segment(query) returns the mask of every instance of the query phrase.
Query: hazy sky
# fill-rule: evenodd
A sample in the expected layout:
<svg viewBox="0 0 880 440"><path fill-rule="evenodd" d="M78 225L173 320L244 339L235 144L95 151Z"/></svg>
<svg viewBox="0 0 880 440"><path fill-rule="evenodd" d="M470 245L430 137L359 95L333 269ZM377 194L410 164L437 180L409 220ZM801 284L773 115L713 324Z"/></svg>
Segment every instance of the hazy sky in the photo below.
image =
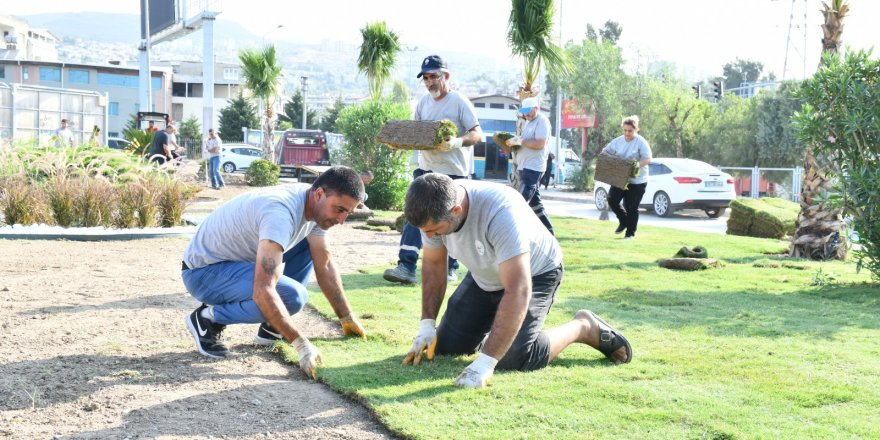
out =
<svg viewBox="0 0 880 440"><path fill-rule="evenodd" d="M772 70L778 78L782 78L790 18L793 12L786 78L799 78L812 74L818 62L821 34L821 2L817 0L615 0L556 0L562 4L562 40L581 40L588 22L598 28L608 19L616 21L623 27L621 43L630 59L640 55L644 60L669 60L693 76L720 75L723 64L738 58L758 60L766 64L765 73ZM500 58L509 55L506 34L510 0L453 0L429 2L402 0L228 0L222 1L190 0L191 4L220 4L222 20L236 21L256 34L274 39L316 42L327 39L360 43L359 29L368 22L383 20L398 34L405 45L442 50L482 53ZM0 11L7 14L26 15L47 12L99 11L106 12L139 13L139 0L79 0L64 2L53 0L0 0ZM874 21L880 16L880 0L849 0L851 13L845 21L844 42L854 48L880 48L880 34ZM417 48L414 52L419 59L427 54Z"/></svg>

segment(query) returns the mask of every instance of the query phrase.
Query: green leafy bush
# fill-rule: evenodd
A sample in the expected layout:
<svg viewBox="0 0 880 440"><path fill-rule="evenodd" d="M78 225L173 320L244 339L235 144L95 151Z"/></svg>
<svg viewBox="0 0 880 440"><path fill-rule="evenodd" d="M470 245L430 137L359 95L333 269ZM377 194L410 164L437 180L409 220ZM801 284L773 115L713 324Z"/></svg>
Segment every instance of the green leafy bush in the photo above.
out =
<svg viewBox="0 0 880 440"><path fill-rule="evenodd" d="M408 164L409 151L393 150L383 144L376 141L376 136L388 120L410 120L409 107L403 104L382 100L369 100L362 104L345 107L340 113L336 124L345 137L345 142L339 154L334 157L335 162L349 166L359 171L373 171L374 179L366 188L368 196L367 205L373 209L401 209L411 176Z"/></svg>
<svg viewBox="0 0 880 440"><path fill-rule="evenodd" d="M858 268L867 267L875 280L880 280L880 192L877 187L880 176L880 86L880 59L871 57L872 51L847 52L845 56L825 56L823 63L811 79L804 82L798 94L805 102L801 111L795 114L794 123L797 136L816 152L827 157L840 168L824 172L838 172L835 194L826 194L828 203L843 210L852 221L851 226L857 233L859 247L854 250Z"/></svg>
<svg viewBox="0 0 880 440"><path fill-rule="evenodd" d="M592 190L594 186L594 173L592 169L584 168L579 168L570 176L566 176L566 183L570 183L573 187L574 191L581 192L586 192Z"/></svg>
<svg viewBox="0 0 880 440"><path fill-rule="evenodd" d="M273 186L278 184L280 179L280 166L272 162L263 159L259 159L251 163L245 173L245 181L251 186L263 187L266 186Z"/></svg>

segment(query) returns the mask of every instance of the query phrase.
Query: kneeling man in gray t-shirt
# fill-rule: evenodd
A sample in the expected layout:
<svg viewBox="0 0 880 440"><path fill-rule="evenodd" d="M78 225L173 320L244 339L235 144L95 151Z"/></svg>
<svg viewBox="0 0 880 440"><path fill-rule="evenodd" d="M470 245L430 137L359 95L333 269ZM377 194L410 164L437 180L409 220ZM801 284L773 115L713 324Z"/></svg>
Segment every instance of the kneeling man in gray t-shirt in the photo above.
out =
<svg viewBox="0 0 880 440"><path fill-rule="evenodd" d="M624 336L592 312L585 310L578 311L570 322L548 331L541 330L563 277L562 253L558 241L541 223L521 195L507 186L485 182L453 180L444 174L425 174L413 181L406 196L405 213L407 221L422 231L424 246L422 273L422 319L420 329L403 363L419 364L423 351L429 360L436 354L462 355L480 352L479 356L457 377L455 384L462 387L480 387L486 385L495 369L529 371L543 368L570 344L577 342L594 347L615 363L628 363L632 356L631 346ZM438 328L435 324L446 291L447 255L456 258L468 268L468 273L448 301L446 311Z"/></svg>

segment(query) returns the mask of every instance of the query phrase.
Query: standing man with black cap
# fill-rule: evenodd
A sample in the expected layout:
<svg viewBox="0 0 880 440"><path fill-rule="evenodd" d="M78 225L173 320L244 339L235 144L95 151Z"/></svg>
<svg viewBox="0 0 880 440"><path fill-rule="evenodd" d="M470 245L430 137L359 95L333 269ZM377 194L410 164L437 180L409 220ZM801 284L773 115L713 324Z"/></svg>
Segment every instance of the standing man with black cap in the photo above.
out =
<svg viewBox="0 0 880 440"><path fill-rule="evenodd" d="M414 119L430 121L447 119L455 123L460 137L450 138L438 145L435 150L421 150L417 169L413 173L414 178L430 172L444 174L453 179L466 179L470 173L470 163L472 159L472 146L482 141L482 133L476 113L472 104L464 95L450 89L449 83L450 75L446 62L437 55L430 55L424 59L417 77L422 79L429 94L422 97L417 106ZM417 283L416 268L420 250L422 246L421 232L405 222L400 245L398 266L385 271L384 278L389 281L407 284ZM459 263L451 257L448 261L447 274L447 282L455 282L457 278L456 271Z"/></svg>

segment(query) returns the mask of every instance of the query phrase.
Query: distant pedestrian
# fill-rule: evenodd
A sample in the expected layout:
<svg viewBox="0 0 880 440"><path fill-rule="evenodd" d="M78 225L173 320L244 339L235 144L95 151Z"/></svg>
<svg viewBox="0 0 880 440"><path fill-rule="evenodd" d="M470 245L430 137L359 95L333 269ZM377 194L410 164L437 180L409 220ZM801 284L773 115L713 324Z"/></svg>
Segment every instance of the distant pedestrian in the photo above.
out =
<svg viewBox="0 0 880 440"><path fill-rule="evenodd" d="M155 121L148 121L148 126L145 130L145 132L150 133L156 133L158 130L157 126L156 128L154 122Z"/></svg>
<svg viewBox="0 0 880 440"><path fill-rule="evenodd" d="M646 190L648 175L648 166L652 159L652 152L648 143L642 136L637 134L639 127L639 117L634 115L625 118L622 123L624 135L614 139L602 150L601 154L610 154L620 158L635 160L640 168L638 175L630 179L625 189L611 186L607 199L607 203L618 218L619 224L615 231L616 235L626 230L625 239L634 239L639 218L638 207ZM625 206L619 206L622 200Z"/></svg>
<svg viewBox="0 0 880 440"><path fill-rule="evenodd" d="M72 147L73 145L73 134L69 128L68 119L62 119L60 124L60 128L56 129L54 133L55 147L61 149L59 148Z"/></svg>
<svg viewBox="0 0 880 440"><path fill-rule="evenodd" d="M220 172L220 156L222 145L222 140L217 136L213 128L208 130L208 137L204 143L209 154L209 173L212 189L219 189L225 187L225 183Z"/></svg>
<svg viewBox="0 0 880 440"><path fill-rule="evenodd" d="M100 134L101 130L96 124L92 129L92 133L90 137L88 145L93 148L97 148L101 146Z"/></svg>
<svg viewBox="0 0 880 440"><path fill-rule="evenodd" d="M541 181L541 185L542 183L546 191L547 190L551 177L555 176L553 165L553 160L555 159L555 155L552 153L550 153L547 158L546 170L542 176Z"/></svg>

